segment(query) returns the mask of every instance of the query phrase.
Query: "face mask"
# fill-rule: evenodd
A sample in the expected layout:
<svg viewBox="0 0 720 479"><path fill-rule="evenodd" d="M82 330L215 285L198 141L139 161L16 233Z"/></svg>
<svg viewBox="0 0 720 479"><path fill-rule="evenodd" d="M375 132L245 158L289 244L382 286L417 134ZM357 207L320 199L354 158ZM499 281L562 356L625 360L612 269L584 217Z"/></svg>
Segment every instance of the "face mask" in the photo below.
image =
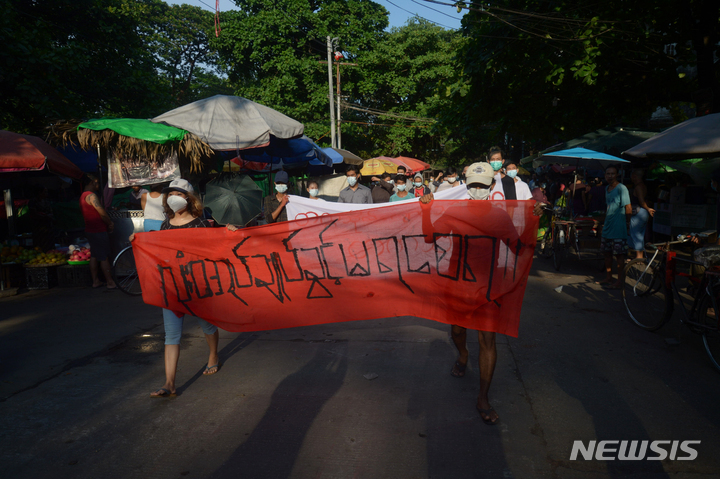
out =
<svg viewBox="0 0 720 479"><path fill-rule="evenodd" d="M489 197L490 189L488 188L468 188L468 193L472 201L473 200L485 200Z"/></svg>
<svg viewBox="0 0 720 479"><path fill-rule="evenodd" d="M494 160L496 161L491 161L490 164L494 171L498 171L501 169L502 165L502 161L500 161Z"/></svg>
<svg viewBox="0 0 720 479"><path fill-rule="evenodd" d="M309 189L308 191L310 195L311 196L316 197L318 195L319 191L318 189Z"/></svg>
<svg viewBox="0 0 720 479"><path fill-rule="evenodd" d="M356 185L357 181L357 177L347 177L347 180L348 184L352 187Z"/></svg>
<svg viewBox="0 0 720 479"><path fill-rule="evenodd" d="M518 170L507 170L506 174L508 174L506 175L512 178L515 178L517 175Z"/></svg>
<svg viewBox="0 0 720 479"><path fill-rule="evenodd" d="M414 182L414 186L418 188L422 186L422 183L420 182Z"/></svg>
<svg viewBox="0 0 720 479"><path fill-rule="evenodd" d="M168 206L172 209L172 211L176 213L186 208L187 206L187 200L179 196L174 195L172 196L168 196L167 201Z"/></svg>
<svg viewBox="0 0 720 479"><path fill-rule="evenodd" d="M397 189L400 191L405 191L406 187L406 185L404 184L400 185L397 185Z"/></svg>
<svg viewBox="0 0 720 479"><path fill-rule="evenodd" d="M394 184L394 181L392 179L389 179L385 181L390 184Z"/></svg>
<svg viewBox="0 0 720 479"><path fill-rule="evenodd" d="M457 177L448 177L447 180L450 184L454 183L457 179Z"/></svg>
<svg viewBox="0 0 720 479"><path fill-rule="evenodd" d="M287 185L281 184L277 184L276 183L275 188L278 193L284 193L287 191L288 187Z"/></svg>

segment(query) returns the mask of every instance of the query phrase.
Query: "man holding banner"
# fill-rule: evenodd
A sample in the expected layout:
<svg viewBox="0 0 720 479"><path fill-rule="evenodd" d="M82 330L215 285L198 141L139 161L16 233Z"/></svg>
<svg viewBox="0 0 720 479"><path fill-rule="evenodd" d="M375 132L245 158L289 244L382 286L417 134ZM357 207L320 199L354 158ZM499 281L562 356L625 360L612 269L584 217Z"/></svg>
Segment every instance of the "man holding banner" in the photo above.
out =
<svg viewBox="0 0 720 479"><path fill-rule="evenodd" d="M495 425L500 417L489 402L488 394L497 360L496 333L501 327L499 323L505 320L502 310L504 304L494 301L496 310L490 313L480 308L478 312L485 317L479 320L480 328L484 322L486 330L478 329L479 353L478 359L480 390L476 407L483 421L489 425ZM506 255L512 255L512 250L516 244L520 245L520 239L512 220L505 208L491 206L483 211L482 222L490 225L496 237L501 238L507 247ZM470 165L467 171L467 189L470 200L488 200L495 181L495 170L489 163L481 162ZM458 357L449 373L458 379L464 377L469 355L466 343L467 335L467 328L456 324L451 324L451 338L458 351ZM443 230L446 226L439 221L430 225L429 210L424 210L423 215L423 233L429 237L433 236L435 229ZM481 262L488 263L493 270L496 266L496 259L501 256L501 243L493 241L493 251L485 253ZM435 195L431 193L421 197L420 202L427 205L433 201ZM460 261L459 254L454 248L450 265ZM538 216L541 210L538 203L533 212Z"/></svg>

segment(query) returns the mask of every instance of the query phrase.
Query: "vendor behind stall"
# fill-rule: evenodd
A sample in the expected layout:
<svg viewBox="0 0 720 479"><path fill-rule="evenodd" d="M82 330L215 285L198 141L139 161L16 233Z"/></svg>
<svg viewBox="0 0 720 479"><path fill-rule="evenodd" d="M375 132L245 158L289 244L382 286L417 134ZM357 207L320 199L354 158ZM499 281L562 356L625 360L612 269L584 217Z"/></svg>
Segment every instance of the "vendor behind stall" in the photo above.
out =
<svg viewBox="0 0 720 479"><path fill-rule="evenodd" d="M98 177L92 174L87 174L84 181L85 189L80 198L80 205L85 223L85 235L90 245L91 255L90 266L94 289L103 285L98 276L98 263L102 271L109 289L117 288L112 278L109 259L110 251L110 239L108 233L113 231L114 224L101 204L97 194L100 188L100 183Z"/></svg>

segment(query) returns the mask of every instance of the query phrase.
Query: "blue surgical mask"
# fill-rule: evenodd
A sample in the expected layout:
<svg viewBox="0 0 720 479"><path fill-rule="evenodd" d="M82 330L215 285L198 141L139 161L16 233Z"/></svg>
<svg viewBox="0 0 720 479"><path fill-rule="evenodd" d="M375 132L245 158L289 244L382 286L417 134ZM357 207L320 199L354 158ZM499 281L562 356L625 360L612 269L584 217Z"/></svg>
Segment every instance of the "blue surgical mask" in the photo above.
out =
<svg viewBox="0 0 720 479"><path fill-rule="evenodd" d="M494 160L496 161L491 161L490 164L494 171L498 171L501 169L502 165L502 161L500 161Z"/></svg>
<svg viewBox="0 0 720 479"><path fill-rule="evenodd" d="M356 185L357 181L357 177L347 177L347 180L348 184L352 187Z"/></svg>
<svg viewBox="0 0 720 479"><path fill-rule="evenodd" d="M275 188L278 193L284 193L287 191L288 187L287 185L281 184L275 184Z"/></svg>
<svg viewBox="0 0 720 479"><path fill-rule="evenodd" d="M422 186L422 182L415 182L413 183L415 187L420 187Z"/></svg>
<svg viewBox="0 0 720 479"><path fill-rule="evenodd" d="M406 187L406 185L404 184L398 184L396 186L399 191L405 191Z"/></svg>
<svg viewBox="0 0 720 479"><path fill-rule="evenodd" d="M310 195L311 196L316 197L320 191L316 188L313 189L309 189L308 191Z"/></svg>
<svg viewBox="0 0 720 479"><path fill-rule="evenodd" d="M508 174L506 175L512 178L514 178L517 176L518 170L512 169L514 170L507 170L506 174Z"/></svg>

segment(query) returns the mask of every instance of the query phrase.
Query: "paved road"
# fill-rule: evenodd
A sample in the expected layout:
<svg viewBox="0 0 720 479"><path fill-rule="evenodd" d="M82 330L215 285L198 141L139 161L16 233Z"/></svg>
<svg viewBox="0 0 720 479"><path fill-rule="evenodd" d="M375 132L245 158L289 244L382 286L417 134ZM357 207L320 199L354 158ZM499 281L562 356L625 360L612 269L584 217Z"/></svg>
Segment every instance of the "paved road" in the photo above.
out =
<svg viewBox="0 0 720 479"><path fill-rule="evenodd" d="M182 347L178 377L179 397L171 399L150 399L148 393L163 383L161 314L158 309L121 293L87 289L56 289L0 299L0 478L471 478L717 477L720 465L720 376L707 362L698 337L674 323L654 334L639 330L626 319L619 292L607 292L591 283L597 265L574 263L556 274L547 260L537 258L528 283L519 339L499 337L499 360L490 397L503 422L495 428L483 424L474 408L478 385L477 367L472 362L463 380L448 375L455 356L446 325L412 317L390 318L257 333L221 333L221 370L217 375L202 377L207 351L200 329L189 320ZM569 461L574 440L701 440L695 461ZM477 359L477 343L470 342L471 358Z"/></svg>

